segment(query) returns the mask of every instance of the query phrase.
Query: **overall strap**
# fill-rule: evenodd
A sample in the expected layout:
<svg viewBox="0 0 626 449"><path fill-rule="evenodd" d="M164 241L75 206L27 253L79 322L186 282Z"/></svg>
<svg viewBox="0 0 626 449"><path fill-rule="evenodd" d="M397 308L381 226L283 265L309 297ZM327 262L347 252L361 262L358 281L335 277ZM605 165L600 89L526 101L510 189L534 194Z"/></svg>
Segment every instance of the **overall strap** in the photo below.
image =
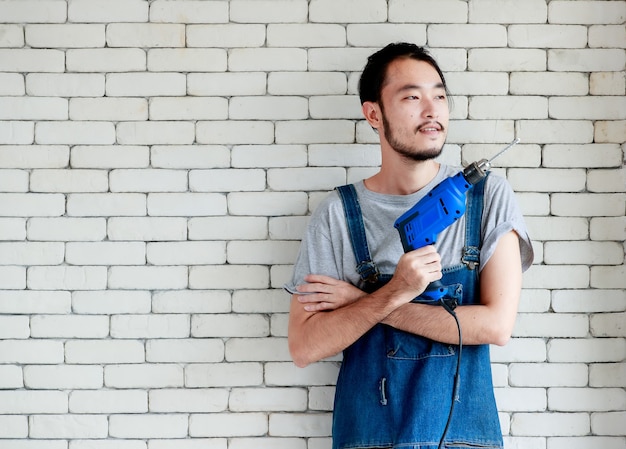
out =
<svg viewBox="0 0 626 449"><path fill-rule="evenodd" d="M485 177L471 188L468 194L466 213L466 227L465 246L463 251L462 262L470 269L475 269L478 265L480 261L481 235L481 227L483 207Z"/></svg>
<svg viewBox="0 0 626 449"><path fill-rule="evenodd" d="M363 281L370 283L374 283L378 280L379 272L374 262L372 261L368 245L360 206L356 190L353 184L341 186L336 188L341 198L347 223L352 246L354 254L357 260L357 271Z"/></svg>

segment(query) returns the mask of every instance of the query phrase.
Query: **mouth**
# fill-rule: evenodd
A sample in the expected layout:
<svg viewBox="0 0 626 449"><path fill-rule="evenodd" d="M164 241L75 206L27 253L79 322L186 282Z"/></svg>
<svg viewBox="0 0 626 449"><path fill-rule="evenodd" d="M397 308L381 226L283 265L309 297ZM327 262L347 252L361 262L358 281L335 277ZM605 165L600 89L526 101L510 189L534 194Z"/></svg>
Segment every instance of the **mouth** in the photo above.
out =
<svg viewBox="0 0 626 449"><path fill-rule="evenodd" d="M443 131L444 127L438 122L428 122L417 127L416 132L419 132L428 134L433 133L437 133Z"/></svg>

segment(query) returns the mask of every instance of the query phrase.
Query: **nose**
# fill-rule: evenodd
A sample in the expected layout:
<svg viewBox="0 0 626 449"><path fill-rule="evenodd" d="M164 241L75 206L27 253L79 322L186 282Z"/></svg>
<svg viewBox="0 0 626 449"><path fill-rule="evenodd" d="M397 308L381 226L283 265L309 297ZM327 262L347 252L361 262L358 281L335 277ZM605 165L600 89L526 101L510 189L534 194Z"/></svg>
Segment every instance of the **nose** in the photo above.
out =
<svg viewBox="0 0 626 449"><path fill-rule="evenodd" d="M429 98L426 98L422 100L423 108L422 114L425 118L434 119L438 117L439 115L436 105L433 99Z"/></svg>

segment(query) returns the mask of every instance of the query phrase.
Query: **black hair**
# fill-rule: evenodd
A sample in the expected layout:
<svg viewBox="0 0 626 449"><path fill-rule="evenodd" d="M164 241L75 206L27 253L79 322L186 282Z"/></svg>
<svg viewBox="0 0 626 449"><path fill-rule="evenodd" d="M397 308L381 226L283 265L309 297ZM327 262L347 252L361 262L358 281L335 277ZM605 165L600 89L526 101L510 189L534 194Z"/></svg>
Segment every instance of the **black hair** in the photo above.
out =
<svg viewBox="0 0 626 449"><path fill-rule="evenodd" d="M397 59L402 58L407 58L425 62L429 64L436 70L440 77L446 92L448 91L444 76L436 61L425 48L410 43L400 42L389 44L369 57L364 69L360 78L358 87L361 104L368 101L380 103L381 93L385 80L387 69L390 64Z"/></svg>

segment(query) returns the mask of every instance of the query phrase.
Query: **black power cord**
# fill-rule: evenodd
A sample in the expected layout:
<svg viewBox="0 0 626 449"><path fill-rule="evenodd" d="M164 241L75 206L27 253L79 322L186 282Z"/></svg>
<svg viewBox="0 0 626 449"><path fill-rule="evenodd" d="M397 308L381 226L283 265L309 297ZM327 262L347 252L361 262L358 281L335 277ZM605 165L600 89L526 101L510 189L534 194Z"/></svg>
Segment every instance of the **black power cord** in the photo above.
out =
<svg viewBox="0 0 626 449"><path fill-rule="evenodd" d="M448 417L444 430L439 442L438 449L442 449L444 441L450 425L458 392L460 380L460 370L462 358L462 349L463 345L462 340L462 332L460 323L454 310L457 306L456 300L452 299L447 299L441 298L439 302L448 313L450 313L455 320L458 330L459 346L458 350L456 371L454 379L454 384L452 394L452 399Z"/></svg>

